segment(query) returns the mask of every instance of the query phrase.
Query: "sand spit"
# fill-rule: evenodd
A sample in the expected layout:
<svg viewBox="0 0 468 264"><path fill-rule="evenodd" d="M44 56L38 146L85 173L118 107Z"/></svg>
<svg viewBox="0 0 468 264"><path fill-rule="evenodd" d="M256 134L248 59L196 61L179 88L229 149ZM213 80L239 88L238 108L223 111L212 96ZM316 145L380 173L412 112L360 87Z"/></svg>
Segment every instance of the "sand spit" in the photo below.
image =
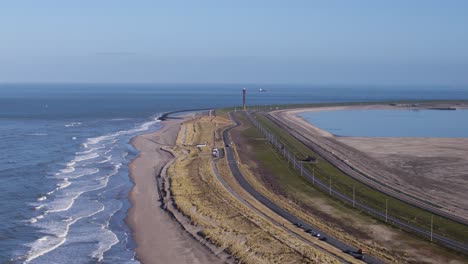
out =
<svg viewBox="0 0 468 264"><path fill-rule="evenodd" d="M161 198L163 195L158 192L158 179L165 165L174 158L171 153L163 149L175 144L180 125L185 119L174 119L163 122L163 128L153 133L138 136L132 139L131 144L141 153L129 165L130 176L135 185L130 192L129 197L132 204L126 220L130 227L137 245L136 254L137 259L145 264L157 263L176 264L189 263L193 264L204 263L223 263L221 259L213 254L210 248L200 243L184 229L180 222L175 221L171 213L162 208Z"/></svg>

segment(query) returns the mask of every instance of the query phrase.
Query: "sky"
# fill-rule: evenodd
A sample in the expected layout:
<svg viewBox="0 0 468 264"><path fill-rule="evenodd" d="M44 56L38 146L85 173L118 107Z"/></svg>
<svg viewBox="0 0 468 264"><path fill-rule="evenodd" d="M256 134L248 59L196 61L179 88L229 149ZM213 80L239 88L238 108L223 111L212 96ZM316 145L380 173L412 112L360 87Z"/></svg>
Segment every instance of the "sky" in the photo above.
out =
<svg viewBox="0 0 468 264"><path fill-rule="evenodd" d="M195 1L95 0L66 1L61 0L0 0L0 82L74 82L97 83L261 83L284 84L371 85L442 85L468 87L468 1L464 0L354 0L292 1L262 0L199 0Z"/></svg>

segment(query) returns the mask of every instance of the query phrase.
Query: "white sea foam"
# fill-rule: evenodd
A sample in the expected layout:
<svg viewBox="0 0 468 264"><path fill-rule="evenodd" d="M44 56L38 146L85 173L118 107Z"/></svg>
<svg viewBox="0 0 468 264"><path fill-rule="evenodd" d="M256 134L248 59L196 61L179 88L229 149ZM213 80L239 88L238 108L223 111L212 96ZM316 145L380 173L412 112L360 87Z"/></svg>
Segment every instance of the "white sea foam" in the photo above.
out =
<svg viewBox="0 0 468 264"><path fill-rule="evenodd" d="M98 153L88 153L90 154L81 155L77 155L79 156L75 157L73 161L76 162L78 162L92 159L96 158L100 156Z"/></svg>
<svg viewBox="0 0 468 264"><path fill-rule="evenodd" d="M26 134L26 136L46 136L49 134L45 133L33 133L29 134Z"/></svg>
<svg viewBox="0 0 468 264"><path fill-rule="evenodd" d="M46 214L67 211L72 207L76 199L84 193L98 190L106 187L109 181L109 177L116 173L112 173L97 179L98 181L97 183L91 184L78 188L71 193L68 193L62 196L59 196L48 204L47 205L48 210L45 211Z"/></svg>
<svg viewBox="0 0 468 264"><path fill-rule="evenodd" d="M91 138L88 139L86 143L87 147L89 145L95 145L101 142L115 137L116 136L118 136L114 133L112 134L110 134L102 136Z"/></svg>
<svg viewBox="0 0 468 264"><path fill-rule="evenodd" d="M37 201L43 201L47 199L47 196L42 196L38 198Z"/></svg>
<svg viewBox="0 0 468 264"><path fill-rule="evenodd" d="M104 160L98 162L96 162L100 164L108 162L112 159L112 155L108 155L110 156L106 156Z"/></svg>
<svg viewBox="0 0 468 264"><path fill-rule="evenodd" d="M103 141L109 140L110 139L114 139L119 136L122 135L126 135L144 131L149 129L152 126L160 122L160 121L155 118L151 121L146 122L135 128L134 129L124 130L93 138L89 138L86 143L82 143L87 146L90 145L94 145Z"/></svg>
<svg viewBox="0 0 468 264"><path fill-rule="evenodd" d="M56 199L47 205L48 210L45 211L46 214L50 213L54 213L58 212L67 211L72 207L75 201L83 192L78 192L73 195L69 195L62 197Z"/></svg>
<svg viewBox="0 0 468 264"><path fill-rule="evenodd" d="M74 153L78 155L84 154L88 154L89 153L97 150L101 148L91 148L89 149L84 151L76 152ZM86 146L85 148L87 148Z"/></svg>
<svg viewBox="0 0 468 264"><path fill-rule="evenodd" d="M57 184L57 186L56 190L60 190L65 188L71 185L72 183L66 180L64 182L60 183Z"/></svg>
<svg viewBox="0 0 468 264"><path fill-rule="evenodd" d="M75 171L75 167L73 166L67 166L66 168L62 169L57 173L55 174L57 175L71 173Z"/></svg>
<svg viewBox="0 0 468 264"><path fill-rule="evenodd" d="M101 208L97 210L82 216L77 217L71 221L64 222L63 226L57 224L53 227L49 226L45 226L45 231L49 231L49 235L44 236L36 240L36 241L29 245L31 248L29 252L27 253L25 263L27 263L37 258L54 250L60 246L65 242L71 225L75 224L79 219L90 217L104 210L104 207L101 203Z"/></svg>
<svg viewBox="0 0 468 264"><path fill-rule="evenodd" d="M80 168L77 170L73 172L75 173L57 173L55 176L55 178L66 180L81 178L81 177L95 174L99 172L100 170L97 168Z"/></svg>
<svg viewBox="0 0 468 264"><path fill-rule="evenodd" d="M113 151L113 149L116 147L114 146L112 147L111 147L103 153L105 154L103 155L106 155Z"/></svg>
<svg viewBox="0 0 468 264"><path fill-rule="evenodd" d="M126 157L123 155L115 155L108 154L116 147L115 143L119 141L122 136L130 135L147 130L152 126L159 122L159 120L152 120L132 129L108 134L102 136L87 139L82 145L82 151L75 153L75 157L67 163L65 168L59 171L55 176L63 181L57 184L56 192L47 203L36 206L36 211L44 207L46 208L43 214L31 219L31 224L40 228L46 235L37 240L30 245L31 249L25 257L27 263L56 249L66 242L70 227L80 219L90 217L105 210L104 205L98 202L101 206L100 210L93 209L92 201L83 198L78 205L77 200L84 193L106 188L109 183L110 177L118 173L122 165L121 159ZM116 211L115 210L104 224L95 223L101 225L103 234L97 245L97 249L92 253L92 257L99 261L103 261L104 253L110 249L119 242L117 235L109 229L109 220ZM114 157L116 160L113 170L105 175L98 175L98 177L82 177L88 175L99 173L99 168L93 167L100 163L113 162ZM76 213L82 208L90 213L86 214ZM84 207L81 203L82 200L87 201ZM96 159L96 161L89 162L89 160ZM100 152L99 149L105 149ZM44 220L38 221L43 218Z"/></svg>
<svg viewBox="0 0 468 264"><path fill-rule="evenodd" d="M73 122L71 123L63 125L66 127L74 127L82 125L82 123L80 122Z"/></svg>
<svg viewBox="0 0 468 264"><path fill-rule="evenodd" d="M112 246L113 246L119 242L119 240L115 233L108 229L108 226L102 225L101 224L102 232L104 233L99 235L101 241L98 242L98 248L92 253L92 257L98 261L100 263L103 259L104 253L112 248Z"/></svg>

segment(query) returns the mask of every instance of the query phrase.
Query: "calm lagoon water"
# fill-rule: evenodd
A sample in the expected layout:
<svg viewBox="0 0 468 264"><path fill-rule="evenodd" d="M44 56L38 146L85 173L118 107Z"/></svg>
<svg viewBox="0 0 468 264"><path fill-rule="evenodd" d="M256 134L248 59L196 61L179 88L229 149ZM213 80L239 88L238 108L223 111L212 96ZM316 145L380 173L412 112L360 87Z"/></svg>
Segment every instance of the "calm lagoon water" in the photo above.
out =
<svg viewBox="0 0 468 264"><path fill-rule="evenodd" d="M337 136L374 137L423 137L468 138L468 110L431 110L342 110L300 113L300 116L312 124Z"/></svg>

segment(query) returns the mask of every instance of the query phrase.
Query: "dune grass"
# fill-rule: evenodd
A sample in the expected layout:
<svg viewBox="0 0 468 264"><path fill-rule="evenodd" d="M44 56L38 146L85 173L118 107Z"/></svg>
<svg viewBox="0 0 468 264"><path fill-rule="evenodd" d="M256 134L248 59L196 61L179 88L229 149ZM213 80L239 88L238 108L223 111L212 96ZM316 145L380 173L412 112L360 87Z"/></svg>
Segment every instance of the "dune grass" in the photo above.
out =
<svg viewBox="0 0 468 264"><path fill-rule="evenodd" d="M202 230L198 233L212 243L223 249L242 263L338 263L335 259L311 247L268 222L231 196L216 179L213 173L211 153L211 145L222 146L222 140L219 134L219 129L228 126L227 120L221 117L211 117L203 116L183 124L174 150L177 154L176 160L167 171L170 177L170 188L175 204L180 211L189 218L192 223ZM207 147L196 147L195 144L208 143Z"/></svg>

